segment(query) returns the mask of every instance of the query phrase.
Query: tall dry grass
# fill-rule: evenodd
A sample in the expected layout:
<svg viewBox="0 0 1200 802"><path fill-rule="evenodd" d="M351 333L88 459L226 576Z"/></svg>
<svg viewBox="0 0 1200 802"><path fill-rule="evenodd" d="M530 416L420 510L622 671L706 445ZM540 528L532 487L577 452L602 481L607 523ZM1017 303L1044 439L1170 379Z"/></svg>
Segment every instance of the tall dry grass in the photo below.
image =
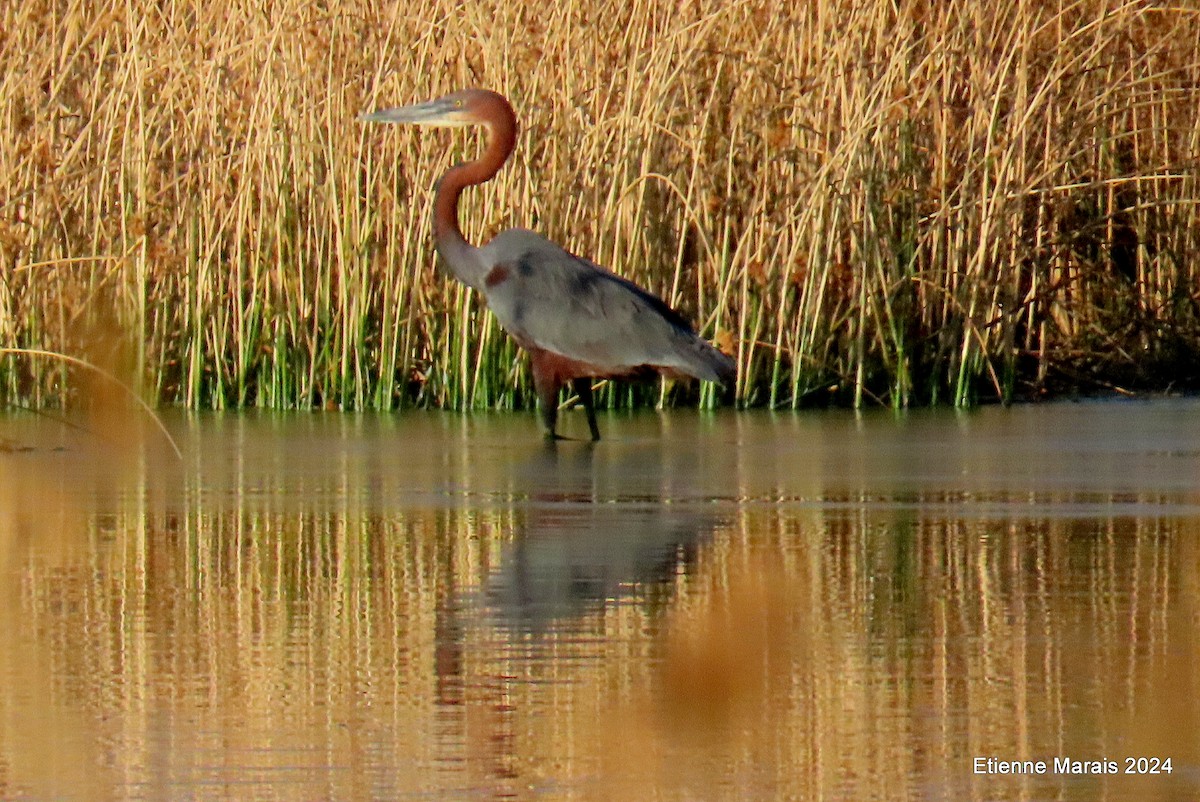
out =
<svg viewBox="0 0 1200 802"><path fill-rule="evenodd" d="M1065 3L712 2L552 3L439 2L221 3L96 0L33 1L0 10L0 277L0 345L94 354L88 331L127 330L146 395L191 406L387 408L413 402L461 407L529 404L529 383L514 347L472 295L435 271L428 224L431 186L445 166L476 152L476 136L361 126L358 113L473 84L510 95L524 123L517 154L495 181L467 197L463 225L476 242L512 224L529 226L659 292L739 359L738 401L750 404L969 402L1063 389L1195 383L1200 374L1200 185L1200 10L1193 5L1087 0ZM4 398L29 405L61 403L73 379L65 364L8 359L0 364ZM647 391L608 388L600 400L616 404L653 400Z"/></svg>

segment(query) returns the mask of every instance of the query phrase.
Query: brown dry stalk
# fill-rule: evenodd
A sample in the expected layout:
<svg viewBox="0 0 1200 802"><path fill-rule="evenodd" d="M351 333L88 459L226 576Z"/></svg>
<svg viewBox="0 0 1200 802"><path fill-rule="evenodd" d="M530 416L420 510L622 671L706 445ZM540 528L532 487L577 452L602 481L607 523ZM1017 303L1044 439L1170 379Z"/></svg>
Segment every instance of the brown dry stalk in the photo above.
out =
<svg viewBox="0 0 1200 802"><path fill-rule="evenodd" d="M402 2L162 4L132 0L50 0L7 5L0 13L0 100L8 134L0 139L0 345L80 354L89 320L114 320L128 331L147 385L160 400L194 406L389 408L413 402L459 407L528 404L532 396L516 351L476 299L435 270L428 225L431 186L448 164L476 153L479 133L443 134L360 126L359 112L481 84L509 94L523 121L518 151L505 171L466 199L464 227L477 242L512 225L530 226L660 293L739 359L738 401L789 407L812 402L963 403L1101 383L1161 386L1200 378L1200 267L1200 14L1183 6L1097 0L1045 4L830 2L456 3ZM0 364L0 393L22 403L65 403L57 372L31 361ZM666 402L666 396L608 389L602 402Z"/></svg>

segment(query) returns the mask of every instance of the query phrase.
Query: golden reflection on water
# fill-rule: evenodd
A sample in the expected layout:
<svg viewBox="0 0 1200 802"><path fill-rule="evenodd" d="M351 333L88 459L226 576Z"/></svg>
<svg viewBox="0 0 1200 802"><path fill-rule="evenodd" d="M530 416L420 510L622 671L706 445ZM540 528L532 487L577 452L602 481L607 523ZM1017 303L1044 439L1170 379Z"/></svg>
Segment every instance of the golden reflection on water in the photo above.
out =
<svg viewBox="0 0 1200 802"><path fill-rule="evenodd" d="M150 459L114 473L108 456L57 434L31 434L25 423L0 433L35 447L0 456L0 799L387 799L406 798L693 799L1181 799L1196 795L1200 781L1200 672L1195 672L1200 516L1175 473L1196 468L1195 441L1166 452L1150 487L1115 486L1103 458L1080 470L1071 487L1031 476L1029 445L1004 417L998 427L1023 457L980 476L985 460L966 442L996 434L996 422L947 437L965 451L950 471L902 465L889 421L857 441L845 418L714 423L685 416L623 422L628 441L541 449L521 421L459 423L447 416L389 421L312 416L287 419L204 418L177 424L190 434L189 460L181 469ZM1152 777L987 776L971 773L974 757L1049 761L1061 755L1085 761L1170 756L1174 773ZM1140 446L1113 461L1153 461L1153 437L1143 432ZM921 442L938 441L941 421L917 425Z"/></svg>

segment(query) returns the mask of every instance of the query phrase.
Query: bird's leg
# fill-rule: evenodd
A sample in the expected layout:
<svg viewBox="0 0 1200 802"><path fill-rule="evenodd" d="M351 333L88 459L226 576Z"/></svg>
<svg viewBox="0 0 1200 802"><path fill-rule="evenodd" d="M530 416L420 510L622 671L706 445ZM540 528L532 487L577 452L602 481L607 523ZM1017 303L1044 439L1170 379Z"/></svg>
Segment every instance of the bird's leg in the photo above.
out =
<svg viewBox="0 0 1200 802"><path fill-rule="evenodd" d="M580 400L585 410L592 440L593 442L601 440L595 412L591 379L586 377L573 378L573 388Z"/></svg>
<svg viewBox="0 0 1200 802"><path fill-rule="evenodd" d="M561 438L555 431L557 415L557 391L553 391L547 395L539 394L539 402L540 408L539 413L542 421L544 438L548 440L556 440Z"/></svg>
<svg viewBox="0 0 1200 802"><path fill-rule="evenodd" d="M537 395L540 408L539 412L544 430L544 437L549 441L560 439L555 430L557 417L558 395L558 383L552 375L540 367L540 360L535 356L532 362L532 371L535 391Z"/></svg>

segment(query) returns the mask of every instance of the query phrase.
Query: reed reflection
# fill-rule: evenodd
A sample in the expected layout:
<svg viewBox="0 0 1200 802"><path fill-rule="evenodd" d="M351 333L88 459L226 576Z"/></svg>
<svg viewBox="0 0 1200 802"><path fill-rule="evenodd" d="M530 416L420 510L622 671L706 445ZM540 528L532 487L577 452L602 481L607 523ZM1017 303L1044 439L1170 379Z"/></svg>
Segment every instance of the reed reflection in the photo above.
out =
<svg viewBox="0 0 1200 802"><path fill-rule="evenodd" d="M233 798L659 798L1005 799L1191 798L1200 760L1200 674L1196 674L1200 523L1186 487L1198 458L1194 411L1152 419L1164 433L1131 441L1123 428L1076 438L1118 461L1156 469L1127 478L1108 468L1072 475L1047 469L1038 425L1013 434L1029 410L973 419L970 433L953 419L924 421L920 439L979 444L1022 460L970 459L973 471L991 465L1002 474L936 479L921 460L898 482L901 437L881 421L855 444L853 471L830 468L847 433L821 418L806 419L801 440L785 425L748 427L736 449L723 447L728 428L562 447L552 454L527 445L525 424L456 430L447 417L231 417L196 425L183 478L152 467L114 477L106 462L45 450L0 455L0 798L222 797ZM1005 780L970 776L971 757L1087 756L1130 751L1172 755L1177 773L1157 778Z"/></svg>

